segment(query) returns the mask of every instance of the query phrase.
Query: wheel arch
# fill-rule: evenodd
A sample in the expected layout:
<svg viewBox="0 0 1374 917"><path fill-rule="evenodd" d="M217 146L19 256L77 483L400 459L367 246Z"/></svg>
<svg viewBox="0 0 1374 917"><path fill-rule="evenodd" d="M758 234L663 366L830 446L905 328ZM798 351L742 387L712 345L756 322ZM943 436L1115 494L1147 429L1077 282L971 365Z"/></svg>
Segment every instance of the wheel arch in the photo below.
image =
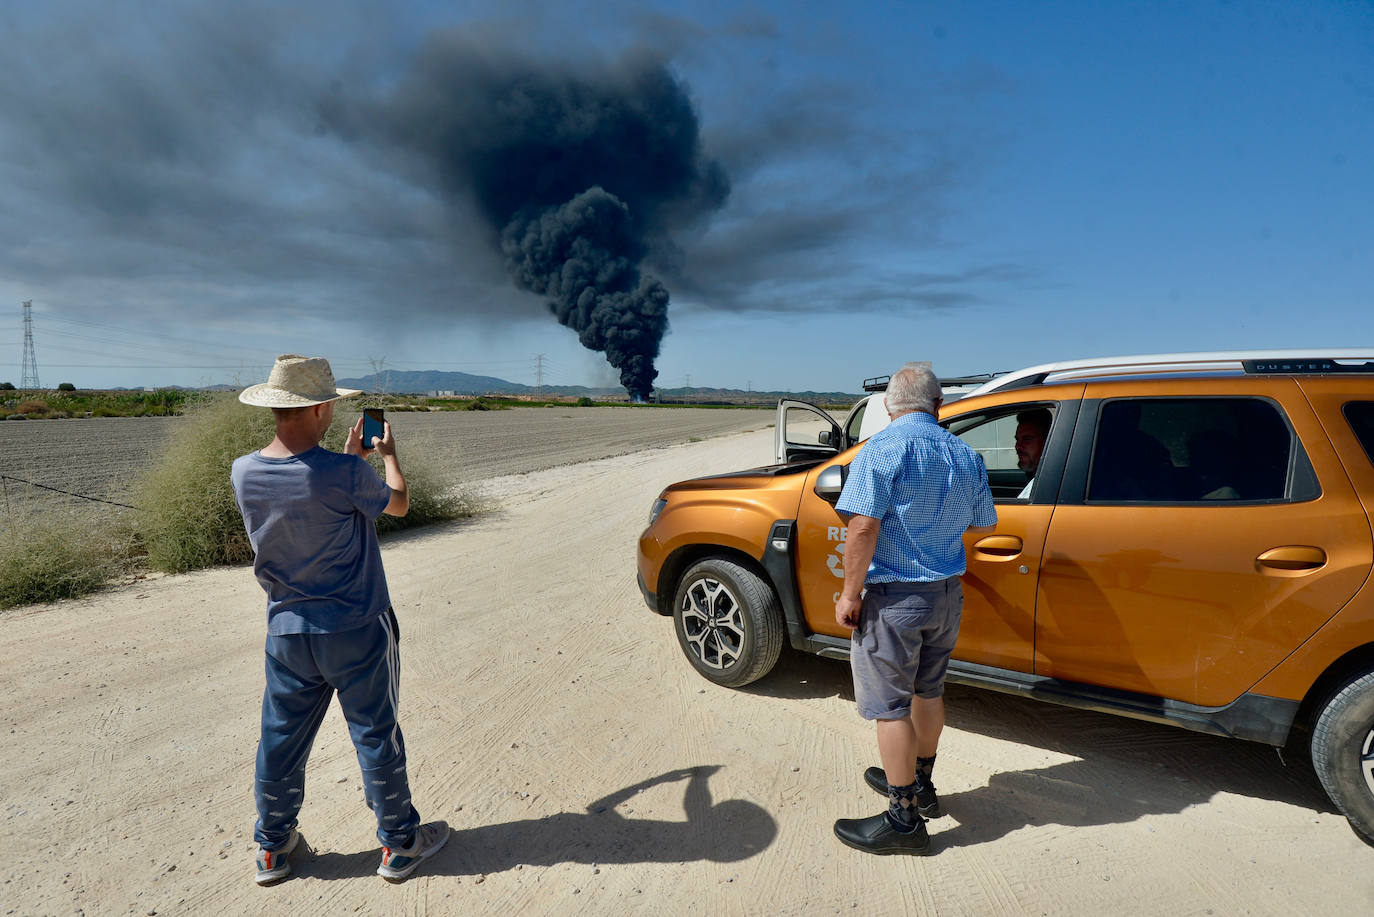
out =
<svg viewBox="0 0 1374 917"><path fill-rule="evenodd" d="M1328 701L1345 685L1359 676L1374 671L1374 641L1355 648L1333 661L1322 673L1308 690L1301 703L1293 724L1294 728L1289 740L1290 746L1298 735L1309 736L1318 717Z"/></svg>
<svg viewBox="0 0 1374 917"><path fill-rule="evenodd" d="M759 560L741 550L718 544L696 543L680 547L671 553L661 567L657 582L656 595L656 609L660 615L669 616L673 613L673 600L680 577L692 564L710 557L718 557L736 563L752 572L770 586L777 595L777 585Z"/></svg>
<svg viewBox="0 0 1374 917"><path fill-rule="evenodd" d="M767 675L776 666L787 635L776 589L758 563L718 551L708 551L690 560L675 582L671 610L677 642L694 669L707 680L724 687L743 687Z"/></svg>

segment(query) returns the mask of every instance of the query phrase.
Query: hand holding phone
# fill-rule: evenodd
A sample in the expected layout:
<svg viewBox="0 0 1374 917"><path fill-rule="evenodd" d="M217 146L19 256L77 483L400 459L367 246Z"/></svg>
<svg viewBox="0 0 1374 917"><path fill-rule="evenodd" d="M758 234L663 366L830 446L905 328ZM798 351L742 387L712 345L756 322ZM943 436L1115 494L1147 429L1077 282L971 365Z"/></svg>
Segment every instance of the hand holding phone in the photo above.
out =
<svg viewBox="0 0 1374 917"><path fill-rule="evenodd" d="M368 408L363 411L363 426L361 436L361 443L364 451L372 451L375 447L374 438L379 441L385 437L384 418L384 411L379 408Z"/></svg>

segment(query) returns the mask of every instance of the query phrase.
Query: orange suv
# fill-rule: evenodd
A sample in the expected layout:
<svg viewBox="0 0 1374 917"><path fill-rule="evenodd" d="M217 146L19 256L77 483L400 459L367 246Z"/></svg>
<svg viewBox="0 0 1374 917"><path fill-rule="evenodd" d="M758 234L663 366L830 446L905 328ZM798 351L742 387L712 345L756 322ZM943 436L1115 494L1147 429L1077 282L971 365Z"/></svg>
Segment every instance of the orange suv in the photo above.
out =
<svg viewBox="0 0 1374 917"><path fill-rule="evenodd" d="M1323 787L1359 833L1374 841L1374 545L1374 356L1343 351L1182 354L1049 364L997 377L941 410L940 423L983 455L999 515L995 532L967 534L963 624L948 678L1001 691L1280 746L1305 738ZM723 686L743 686L769 673L784 645L834 658L849 658L849 630L836 624L832 610L844 576L845 521L833 510L849 464L859 448L828 414L815 407L825 430L797 449L804 459L672 484L660 494L639 542L639 584L651 609L672 617L684 655L703 676ZM1019 414L1051 420L1033 478L1020 468L1014 446ZM833 454L817 457L817 440Z"/></svg>

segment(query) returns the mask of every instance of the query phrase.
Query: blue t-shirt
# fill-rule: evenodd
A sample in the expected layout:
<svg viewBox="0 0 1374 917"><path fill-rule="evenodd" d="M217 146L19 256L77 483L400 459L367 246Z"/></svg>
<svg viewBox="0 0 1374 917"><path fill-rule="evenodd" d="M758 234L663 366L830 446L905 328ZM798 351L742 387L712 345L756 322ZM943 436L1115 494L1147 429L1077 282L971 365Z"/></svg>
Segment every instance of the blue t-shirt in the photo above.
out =
<svg viewBox="0 0 1374 917"><path fill-rule="evenodd" d="M967 527L995 525L997 518L983 460L970 446L938 425L935 417L922 411L901 415L865 443L851 464L836 510L845 515L861 514L881 520L876 549L866 577L866 583L935 581L964 573L967 564L962 538Z"/></svg>
<svg viewBox="0 0 1374 917"><path fill-rule="evenodd" d="M288 458L267 457L255 452L234 460L230 478L255 556L254 572L267 594L268 633L272 635L341 632L365 625L391 606L374 523L391 499L391 489L370 465L358 456L332 452L319 447Z"/></svg>

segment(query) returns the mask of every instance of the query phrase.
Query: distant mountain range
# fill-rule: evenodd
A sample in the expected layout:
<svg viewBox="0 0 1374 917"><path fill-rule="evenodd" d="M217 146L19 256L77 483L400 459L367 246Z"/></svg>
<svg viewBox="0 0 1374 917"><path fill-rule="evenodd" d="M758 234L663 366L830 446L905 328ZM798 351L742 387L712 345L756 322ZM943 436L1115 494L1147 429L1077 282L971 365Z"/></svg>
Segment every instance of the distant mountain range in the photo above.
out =
<svg viewBox="0 0 1374 917"><path fill-rule="evenodd" d="M527 395L537 393L577 396L625 396L624 388L596 388L574 385L546 385L540 388L488 376L481 376L458 372L428 371L386 371L368 376L338 379L337 384L341 387L361 389L365 391L415 394L446 390L461 395L496 394ZM795 397L803 400L854 401L863 396L844 392L777 392L697 387L655 388L656 396L666 399L689 398L694 401L736 401L757 399L774 401L781 397Z"/></svg>

